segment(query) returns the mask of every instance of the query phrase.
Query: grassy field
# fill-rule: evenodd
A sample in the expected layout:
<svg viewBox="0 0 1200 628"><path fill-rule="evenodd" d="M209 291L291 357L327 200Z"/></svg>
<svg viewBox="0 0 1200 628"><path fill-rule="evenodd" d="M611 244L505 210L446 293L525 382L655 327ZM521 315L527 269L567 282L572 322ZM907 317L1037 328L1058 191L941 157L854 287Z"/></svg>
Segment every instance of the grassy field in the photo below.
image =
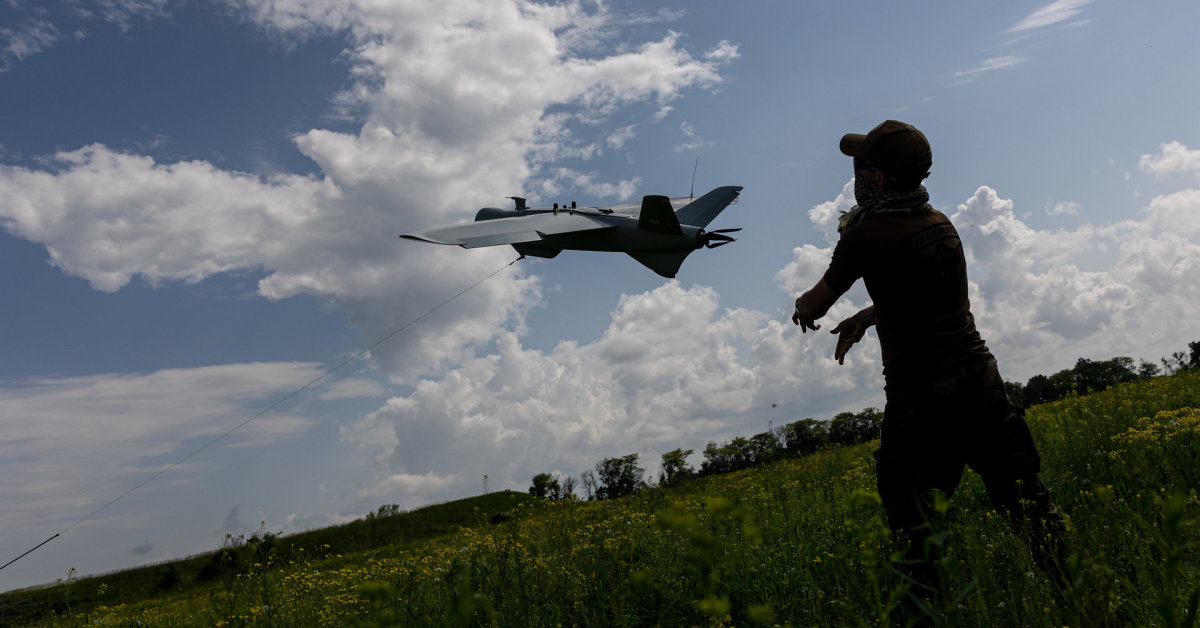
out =
<svg viewBox="0 0 1200 628"><path fill-rule="evenodd" d="M472 511L476 523L446 533L411 534L372 549L350 553L333 551L333 543L301 545L295 536L245 545L239 558L207 581L182 579L156 595L117 595L88 579L39 591L44 595L78 599L85 588L91 600L41 620L45 625L158 626L424 626L433 625L566 626L875 625L896 623L906 586L895 565L899 550L887 533L876 493L870 444L836 448L727 475L706 477L676 489L651 489L627 499L598 502L552 502L512 499L506 522L490 523L488 509ZM1066 575L1075 585L1062 595L1034 565L1025 546L991 508L979 478L970 472L939 522L945 558L939 564L948 593L926 610L925 622L957 626L1196 625L1197 598L1200 594L1200 500L1200 372L1191 372L1114 387L1085 397L1071 397L1031 409L1027 417L1044 456L1044 479L1069 520L1073 555Z"/></svg>

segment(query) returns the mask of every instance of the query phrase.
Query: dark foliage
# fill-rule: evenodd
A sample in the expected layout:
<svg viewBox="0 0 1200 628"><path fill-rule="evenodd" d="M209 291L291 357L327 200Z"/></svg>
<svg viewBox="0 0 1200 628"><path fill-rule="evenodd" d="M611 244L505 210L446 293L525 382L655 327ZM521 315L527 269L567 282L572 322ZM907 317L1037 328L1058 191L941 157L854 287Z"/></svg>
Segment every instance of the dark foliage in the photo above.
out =
<svg viewBox="0 0 1200 628"><path fill-rule="evenodd" d="M837 444L855 444L875 439L879 437L884 412L869 407L857 413L843 412L835 416L829 423L829 442Z"/></svg>
<svg viewBox="0 0 1200 628"><path fill-rule="evenodd" d="M675 449L662 455L659 483L662 486L674 486L695 476L695 471L687 462L687 458L693 454L694 450Z"/></svg>
<svg viewBox="0 0 1200 628"><path fill-rule="evenodd" d="M1102 361L1095 361L1079 357L1074 367L1060 371L1049 376L1040 374L1032 377L1024 384L1013 382L1005 382L1009 398L1016 404L1026 407L1058 400L1072 394L1082 395L1102 391L1113 385L1155 377L1165 370L1167 374L1190 369L1200 368L1200 342L1190 342L1189 346L1190 354L1186 355L1182 352L1176 352L1169 358L1162 358L1162 370L1156 364L1142 360L1135 364L1133 358L1121 356Z"/></svg>
<svg viewBox="0 0 1200 628"><path fill-rule="evenodd" d="M806 455L817 451L829 443L828 423L811 418L806 418L788 424L781 429L781 437L786 453L791 456Z"/></svg>
<svg viewBox="0 0 1200 628"><path fill-rule="evenodd" d="M531 485L527 492L532 496L540 498L547 498L556 500L560 499L561 487L558 479L549 473L538 473L533 476Z"/></svg>
<svg viewBox="0 0 1200 628"><path fill-rule="evenodd" d="M596 464L595 468L598 485L596 491L596 499L611 499L631 495L644 487L644 468L637 466L639 454L631 454L626 456L614 458L607 458Z"/></svg>

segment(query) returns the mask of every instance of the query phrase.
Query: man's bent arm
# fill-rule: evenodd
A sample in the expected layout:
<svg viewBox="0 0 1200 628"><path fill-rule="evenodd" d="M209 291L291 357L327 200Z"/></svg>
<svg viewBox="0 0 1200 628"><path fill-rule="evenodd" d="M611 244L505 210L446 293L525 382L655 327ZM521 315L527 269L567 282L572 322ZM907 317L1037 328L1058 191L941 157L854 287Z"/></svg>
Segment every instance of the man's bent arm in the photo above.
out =
<svg viewBox="0 0 1200 628"><path fill-rule="evenodd" d="M802 327L802 333L810 329L816 330L820 327L814 321L824 316L840 295L832 290L822 278L809 290L796 299L795 312L792 317L793 323Z"/></svg>
<svg viewBox="0 0 1200 628"><path fill-rule="evenodd" d="M857 312L854 316L867 327L872 326L876 324L876 312L875 307L873 304Z"/></svg>

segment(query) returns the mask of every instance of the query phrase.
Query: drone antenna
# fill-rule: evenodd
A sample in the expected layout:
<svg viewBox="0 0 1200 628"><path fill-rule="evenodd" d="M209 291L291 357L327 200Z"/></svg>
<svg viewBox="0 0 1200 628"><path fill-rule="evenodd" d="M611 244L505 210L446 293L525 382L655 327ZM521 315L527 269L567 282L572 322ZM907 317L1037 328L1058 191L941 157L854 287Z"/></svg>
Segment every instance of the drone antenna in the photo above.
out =
<svg viewBox="0 0 1200 628"><path fill-rule="evenodd" d="M698 168L698 163L700 156L698 153L695 161L693 175L690 192L689 193L689 198L694 198L694 184L695 180L696 172Z"/></svg>

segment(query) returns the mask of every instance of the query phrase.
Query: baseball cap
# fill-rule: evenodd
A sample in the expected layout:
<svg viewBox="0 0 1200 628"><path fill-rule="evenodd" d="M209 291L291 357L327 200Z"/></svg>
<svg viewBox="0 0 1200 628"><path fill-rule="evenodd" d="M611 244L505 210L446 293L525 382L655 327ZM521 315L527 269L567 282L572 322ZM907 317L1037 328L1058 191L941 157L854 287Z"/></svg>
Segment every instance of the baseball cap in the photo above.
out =
<svg viewBox="0 0 1200 628"><path fill-rule="evenodd" d="M867 134L845 134L840 143L840 151L847 156L868 158L879 170L892 177L902 186L919 184L921 180L928 176L932 161L932 154L930 146L924 134L910 124L888 119L874 128Z"/></svg>

